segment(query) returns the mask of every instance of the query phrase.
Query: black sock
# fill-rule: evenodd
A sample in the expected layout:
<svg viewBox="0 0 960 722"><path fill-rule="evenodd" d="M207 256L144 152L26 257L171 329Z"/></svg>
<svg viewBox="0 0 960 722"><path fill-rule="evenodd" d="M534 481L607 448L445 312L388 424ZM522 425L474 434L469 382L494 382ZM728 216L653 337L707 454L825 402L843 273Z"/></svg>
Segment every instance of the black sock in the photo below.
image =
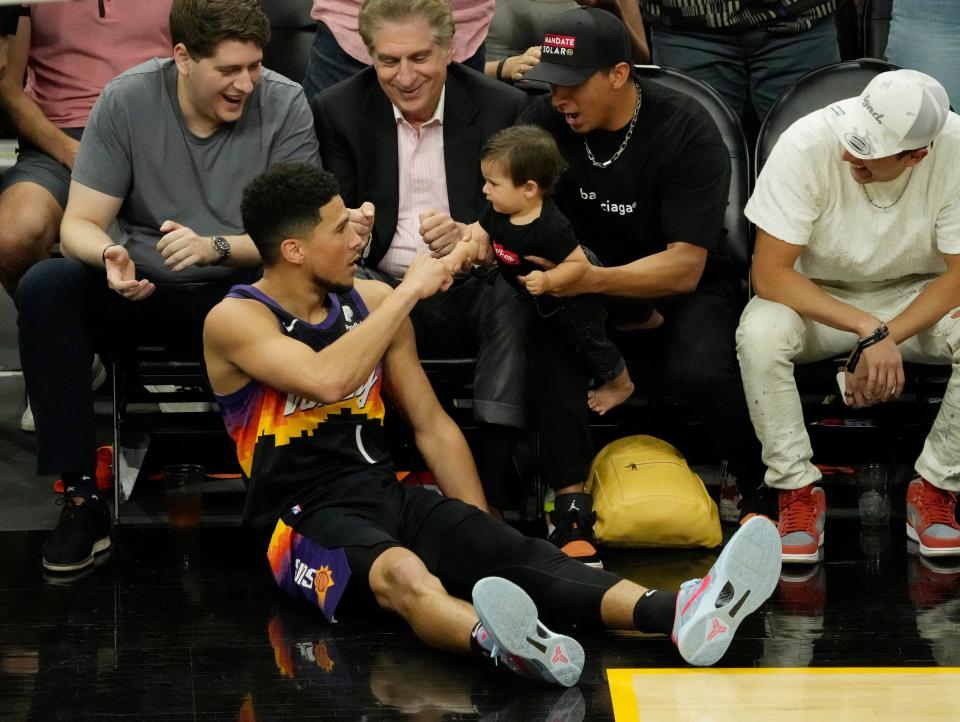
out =
<svg viewBox="0 0 960 722"><path fill-rule="evenodd" d="M669 635L672 631L676 610L677 593L654 590L648 590L636 603L633 613L634 627L640 631L650 633L661 633Z"/></svg>
<svg viewBox="0 0 960 722"><path fill-rule="evenodd" d="M96 481L95 474L91 473L77 472L65 472L62 476L64 487L64 495L69 498L76 497L81 497L87 500L99 500L99 492Z"/></svg>

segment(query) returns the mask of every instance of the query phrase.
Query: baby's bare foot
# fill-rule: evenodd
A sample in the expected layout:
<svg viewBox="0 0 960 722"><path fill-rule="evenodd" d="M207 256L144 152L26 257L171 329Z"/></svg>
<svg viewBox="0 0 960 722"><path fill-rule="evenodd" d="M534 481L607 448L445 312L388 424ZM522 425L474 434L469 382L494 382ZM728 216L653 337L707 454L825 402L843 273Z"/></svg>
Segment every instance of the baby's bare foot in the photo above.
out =
<svg viewBox="0 0 960 722"><path fill-rule="evenodd" d="M601 416L622 403L631 396L635 388L633 383L627 378L625 383L618 378L604 384L597 389L588 391L588 407Z"/></svg>
<svg viewBox="0 0 960 722"><path fill-rule="evenodd" d="M645 320L641 322L635 322L627 320L622 320L612 323L612 327L616 330L624 332L652 330L656 329L662 326L664 322L664 317L658 310L654 309L649 317Z"/></svg>

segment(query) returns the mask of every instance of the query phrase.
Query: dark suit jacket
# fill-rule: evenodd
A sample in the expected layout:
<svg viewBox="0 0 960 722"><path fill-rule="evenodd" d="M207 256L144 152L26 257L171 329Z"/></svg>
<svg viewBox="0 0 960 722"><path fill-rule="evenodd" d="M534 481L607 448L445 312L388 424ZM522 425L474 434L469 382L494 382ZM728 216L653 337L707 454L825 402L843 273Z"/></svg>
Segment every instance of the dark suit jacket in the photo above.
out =
<svg viewBox="0 0 960 722"><path fill-rule="evenodd" d="M340 184L341 194L348 207L356 207L364 201L372 201L376 207L374 234L366 264L376 267L388 249L396 229L399 195L398 151L396 125L391 104L378 83L374 68L370 67L328 89L311 102L324 167L335 174ZM484 202L479 162L482 145L496 132L515 123L527 96L521 91L455 63L448 65L443 128L445 169L450 212L454 220L471 223L477 219Z"/></svg>

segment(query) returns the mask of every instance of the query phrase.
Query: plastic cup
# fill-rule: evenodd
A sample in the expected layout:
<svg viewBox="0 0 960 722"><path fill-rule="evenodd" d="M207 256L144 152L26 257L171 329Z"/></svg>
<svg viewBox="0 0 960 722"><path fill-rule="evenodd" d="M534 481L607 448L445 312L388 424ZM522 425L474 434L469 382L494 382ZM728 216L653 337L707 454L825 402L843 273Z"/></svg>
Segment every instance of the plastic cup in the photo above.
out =
<svg viewBox="0 0 960 722"><path fill-rule="evenodd" d="M891 468L888 464L870 463L857 468L856 473L859 512L861 523L866 526L882 526L889 524L890 514L889 485L891 473Z"/></svg>
<svg viewBox="0 0 960 722"><path fill-rule="evenodd" d="M205 470L203 466L192 464L176 464L164 467L164 489L169 523L172 528L191 528L199 525L201 508L201 502Z"/></svg>

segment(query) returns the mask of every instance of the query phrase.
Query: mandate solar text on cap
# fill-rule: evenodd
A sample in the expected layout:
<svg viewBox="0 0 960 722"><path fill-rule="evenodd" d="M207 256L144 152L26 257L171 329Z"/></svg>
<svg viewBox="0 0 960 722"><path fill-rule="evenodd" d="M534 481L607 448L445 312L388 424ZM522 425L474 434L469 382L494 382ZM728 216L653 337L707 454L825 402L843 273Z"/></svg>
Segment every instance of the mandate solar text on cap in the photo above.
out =
<svg viewBox="0 0 960 722"><path fill-rule="evenodd" d="M900 152L929 146L945 124L950 105L946 91L940 83L930 76L915 70L903 69L881 73L874 77L858 97L845 99L824 108L826 121L844 146L852 155L860 159L875 159L894 155Z"/></svg>
<svg viewBox="0 0 960 722"><path fill-rule="evenodd" d="M632 63L632 57L628 34L622 22L610 12L592 7L579 7L554 16L549 22L543 39L540 62L525 74L525 78L563 86L579 85L600 69L613 67L621 62Z"/></svg>

